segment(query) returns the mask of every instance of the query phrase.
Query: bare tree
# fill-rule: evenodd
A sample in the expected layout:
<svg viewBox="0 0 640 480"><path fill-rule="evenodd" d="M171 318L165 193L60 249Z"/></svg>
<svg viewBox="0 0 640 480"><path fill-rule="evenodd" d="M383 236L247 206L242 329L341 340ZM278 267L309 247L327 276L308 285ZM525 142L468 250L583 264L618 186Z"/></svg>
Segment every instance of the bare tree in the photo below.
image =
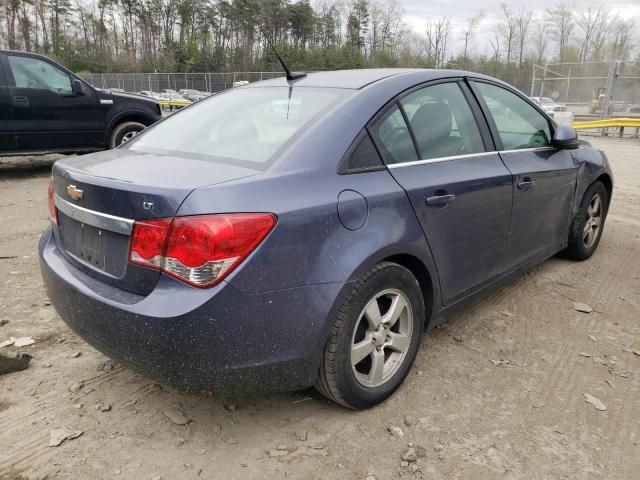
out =
<svg viewBox="0 0 640 480"><path fill-rule="evenodd" d="M22 38L25 50L31 51L31 28L30 11L28 8L31 2L27 0L22 0L21 11L18 20L20 25Z"/></svg>
<svg viewBox="0 0 640 480"><path fill-rule="evenodd" d="M634 28L634 23L632 19L626 20L618 19L615 23L612 33L613 35L611 46L611 60L627 60L630 55L632 47L632 39Z"/></svg>
<svg viewBox="0 0 640 480"><path fill-rule="evenodd" d="M469 48L469 42L472 40L474 32L484 15L482 11L480 11L468 19L464 29L464 43L463 58L465 62L468 60Z"/></svg>
<svg viewBox="0 0 640 480"><path fill-rule="evenodd" d="M428 58L429 54L428 42L420 35L412 31L403 32L403 33L398 40L398 49L409 54L417 57Z"/></svg>
<svg viewBox="0 0 640 480"><path fill-rule="evenodd" d="M515 19L518 39L519 53L519 58L518 65L521 66L522 64L526 46L528 39L528 33L533 16L533 12L522 7L515 15Z"/></svg>
<svg viewBox="0 0 640 480"><path fill-rule="evenodd" d="M501 53L500 50L500 41L501 35L500 30L496 28L493 32L493 39L490 39L489 42L492 48L493 52L493 60L497 62L499 61Z"/></svg>
<svg viewBox="0 0 640 480"><path fill-rule="evenodd" d="M507 55L506 60L508 64L511 60L513 51L513 47L517 34L517 22L516 15L511 11L506 3L501 3L501 6L503 14L503 18L499 26L500 31L502 36L506 42Z"/></svg>
<svg viewBox="0 0 640 480"><path fill-rule="evenodd" d="M383 2L371 2L370 7L369 49L373 56L378 50L393 53L396 49L402 28L402 9L396 0L387 0Z"/></svg>
<svg viewBox="0 0 640 480"><path fill-rule="evenodd" d="M7 29L7 37L8 41L7 44L9 49L17 49L16 32L16 24L19 4L19 0L6 0L5 4Z"/></svg>
<svg viewBox="0 0 640 480"><path fill-rule="evenodd" d="M534 49L534 54L535 62L539 64L543 63L545 58L548 44L549 30L548 24L543 19L539 18L536 22L534 31L533 36L533 40L532 44Z"/></svg>
<svg viewBox="0 0 640 480"><path fill-rule="evenodd" d="M574 12L568 3L562 1L553 8L546 11L547 19L550 24L559 48L559 60L561 63L566 61L566 54L575 25L574 18Z"/></svg>
<svg viewBox="0 0 640 480"><path fill-rule="evenodd" d="M597 18L591 35L588 58L591 61L600 61L604 60L606 53L606 47L610 37L617 18L609 13L610 12L603 11L601 15Z"/></svg>
<svg viewBox="0 0 640 480"><path fill-rule="evenodd" d="M426 32L428 53L433 60L436 68L443 68L445 65L445 58L448 38L450 33L450 29L451 23L448 17L444 16L436 20L428 19Z"/></svg>
<svg viewBox="0 0 640 480"><path fill-rule="evenodd" d="M576 19L576 25L582 32L582 38L580 42L579 59L580 62L586 62L588 58L590 48L593 40L594 33L599 23L603 22L603 17L608 16L608 13L604 11L603 5L600 5L596 8L589 6L585 9L579 12Z"/></svg>

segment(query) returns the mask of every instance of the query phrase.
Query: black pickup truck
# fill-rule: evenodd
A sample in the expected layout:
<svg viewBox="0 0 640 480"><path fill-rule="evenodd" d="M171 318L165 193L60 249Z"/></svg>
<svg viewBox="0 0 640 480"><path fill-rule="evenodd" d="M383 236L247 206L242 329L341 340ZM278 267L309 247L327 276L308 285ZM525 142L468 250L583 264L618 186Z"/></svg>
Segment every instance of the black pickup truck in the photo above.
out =
<svg viewBox="0 0 640 480"><path fill-rule="evenodd" d="M0 50L0 155L57 152L64 153L93 151L114 148L161 118L161 108L155 100L140 96L97 89L49 58L37 54L4 50Z"/></svg>

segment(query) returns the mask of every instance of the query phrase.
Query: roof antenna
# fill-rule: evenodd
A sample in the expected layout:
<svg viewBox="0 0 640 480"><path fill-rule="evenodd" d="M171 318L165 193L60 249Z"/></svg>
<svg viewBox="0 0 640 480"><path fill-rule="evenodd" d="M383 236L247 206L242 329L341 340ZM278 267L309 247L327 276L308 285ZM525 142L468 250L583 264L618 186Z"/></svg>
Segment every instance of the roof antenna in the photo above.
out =
<svg viewBox="0 0 640 480"><path fill-rule="evenodd" d="M269 38L264 31L260 25L259 29L271 49L272 49L285 72L287 81L292 81L298 79L303 78L307 76L307 74L302 72L291 72L282 58L281 58L272 42L271 42Z"/></svg>

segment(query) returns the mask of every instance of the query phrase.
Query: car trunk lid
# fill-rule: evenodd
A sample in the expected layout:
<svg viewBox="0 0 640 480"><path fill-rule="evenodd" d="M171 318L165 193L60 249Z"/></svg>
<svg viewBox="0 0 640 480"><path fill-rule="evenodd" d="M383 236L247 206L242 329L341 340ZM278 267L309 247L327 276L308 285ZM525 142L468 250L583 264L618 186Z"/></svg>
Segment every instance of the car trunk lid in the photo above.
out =
<svg viewBox="0 0 640 480"><path fill-rule="evenodd" d="M131 232L135 221L157 218L173 218L185 198L196 188L234 180L254 175L261 172L247 168L178 157L143 153L122 149L86 156L72 157L56 162L53 169L54 192L58 214L57 241L66 259L85 272L119 288L143 295L150 293L161 275L158 271L134 265L128 262L128 256Z"/></svg>

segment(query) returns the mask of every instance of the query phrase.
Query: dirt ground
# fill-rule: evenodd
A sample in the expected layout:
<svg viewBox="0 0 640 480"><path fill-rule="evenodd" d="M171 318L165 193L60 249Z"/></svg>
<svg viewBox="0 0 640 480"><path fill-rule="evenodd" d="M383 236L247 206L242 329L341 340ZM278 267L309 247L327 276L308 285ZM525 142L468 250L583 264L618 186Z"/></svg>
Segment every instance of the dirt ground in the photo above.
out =
<svg viewBox="0 0 640 480"><path fill-rule="evenodd" d="M47 169L0 171L0 324L0 342L12 337L34 336L35 344L19 349L34 356L29 369L0 377L0 479L184 479L442 479L638 479L640 469L640 140L592 138L592 142L609 154L617 185L600 249L590 261L579 263L553 258L485 299L451 316L445 326L425 335L415 366L401 389L385 403L368 411L354 412L329 403L312 390L282 394L235 397L185 395L158 384L108 360L73 334L55 313L43 291L36 253L38 239L47 222ZM61 427L84 433L55 447L49 447L50 431ZM412 443L421 457L405 466L401 457ZM593 313L576 312L574 301L591 305ZM585 394L592 395L605 406L586 402ZM16 350L11 346L0 349L4 353Z"/></svg>

